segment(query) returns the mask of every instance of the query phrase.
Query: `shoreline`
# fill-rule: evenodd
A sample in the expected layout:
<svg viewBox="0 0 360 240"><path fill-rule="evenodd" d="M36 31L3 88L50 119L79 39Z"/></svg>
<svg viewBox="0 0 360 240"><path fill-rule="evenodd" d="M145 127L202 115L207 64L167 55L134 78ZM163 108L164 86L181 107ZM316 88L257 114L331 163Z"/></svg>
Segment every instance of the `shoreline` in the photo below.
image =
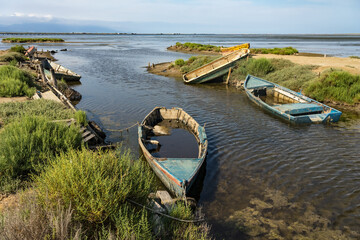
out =
<svg viewBox="0 0 360 240"><path fill-rule="evenodd" d="M360 59L349 58L331 57L321 57L317 55L308 54L304 55L285 55L263 54L256 54L251 56L256 59L260 58L275 59L285 59L290 61L296 64L303 65L314 65L319 67L313 69L316 74L320 74L329 69L339 69L343 70L352 74L359 75L360 73ZM146 68L149 73L167 77L172 77L178 79L182 79L182 74L179 69L173 68L169 68L172 64L172 62L163 62L150 65ZM328 101L324 101L324 104L340 109L342 111L346 111L358 114L360 113L360 103L350 104L343 102ZM237 80L235 85L234 83L229 84L237 88L241 80ZM196 53L193 51L188 51L191 53Z"/></svg>

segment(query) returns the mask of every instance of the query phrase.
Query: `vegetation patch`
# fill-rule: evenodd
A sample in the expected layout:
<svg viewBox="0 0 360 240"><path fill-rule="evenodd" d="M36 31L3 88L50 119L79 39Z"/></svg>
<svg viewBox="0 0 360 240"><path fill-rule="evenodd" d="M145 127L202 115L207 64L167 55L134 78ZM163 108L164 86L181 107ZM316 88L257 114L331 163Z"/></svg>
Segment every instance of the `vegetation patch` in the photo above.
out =
<svg viewBox="0 0 360 240"><path fill-rule="evenodd" d="M207 45L196 43L192 43L188 42L184 43L177 42L175 46L176 50L196 51L214 52L215 52L217 53L221 51L221 47L212 45Z"/></svg>
<svg viewBox="0 0 360 240"><path fill-rule="evenodd" d="M75 118L75 113L70 109L66 108L61 104L51 100L40 99L40 100L27 101L23 102L12 102L4 103L0 104L0 117L5 125L13 122L18 121L23 118L33 116L40 116L44 117L50 121L53 120L66 119Z"/></svg>
<svg viewBox="0 0 360 240"><path fill-rule="evenodd" d="M15 60L15 61L19 62L23 62L27 59L24 54L23 54L19 52L9 52L1 56L0 57L0 62L10 62Z"/></svg>
<svg viewBox="0 0 360 240"><path fill-rule="evenodd" d="M55 209L59 201L66 208L71 207L74 211L74 216L76 220L81 222L87 226L94 226L94 224L110 224L110 226L117 226L123 230L129 231L124 224L123 220L129 220L130 216L123 215L126 210L125 199L129 198L145 204L149 194L154 188L154 175L150 168L142 160L134 160L129 151L105 152L95 152L84 150L73 150L61 154L49 163L41 175L35 177L35 181L41 202L45 205L43 207ZM145 218L147 222L147 217L143 212L139 218ZM138 231L149 231L149 227Z"/></svg>
<svg viewBox="0 0 360 240"><path fill-rule="evenodd" d="M25 117L4 127L4 128L0 133L0 172L2 173L1 177L5 177L15 179L27 180L30 173L34 173L39 171L41 166L45 165L50 159L61 152L74 148L78 148L81 146L82 138L78 126L72 125L69 128L66 124L51 122L47 119L43 117Z"/></svg>
<svg viewBox="0 0 360 240"><path fill-rule="evenodd" d="M26 50L23 46L24 45L15 45L11 47L9 51L11 52L15 52L22 53L24 54Z"/></svg>
<svg viewBox="0 0 360 240"><path fill-rule="evenodd" d="M254 54L268 54L285 55L292 55L299 52L298 51L298 50L292 47L286 47L284 48L253 48L249 51Z"/></svg>
<svg viewBox="0 0 360 240"><path fill-rule="evenodd" d="M45 42L64 42L64 40L60 38L5 38L1 40L3 41L1 42L12 43L24 43Z"/></svg>
<svg viewBox="0 0 360 240"><path fill-rule="evenodd" d="M220 56L192 56L186 61L185 61L182 59L178 59L170 66L173 67L178 68L182 74L184 74L196 69L217 59Z"/></svg>
<svg viewBox="0 0 360 240"><path fill-rule="evenodd" d="M360 75L353 75L347 72L341 71L331 71L324 74L318 79L311 82L305 90L307 95L320 101L325 101L325 100L345 102L351 104L360 102Z"/></svg>
<svg viewBox="0 0 360 240"><path fill-rule="evenodd" d="M277 71L275 71L267 75L266 78L269 81L276 83L280 85L298 92L299 91L306 87L306 85L316 77L315 73L311 70L315 67L308 65L295 65L295 66L287 68Z"/></svg>
<svg viewBox="0 0 360 240"><path fill-rule="evenodd" d="M34 78L31 74L23 70L21 70L13 66L7 66L0 66L0 97L6 97L23 96L25 95L29 97L33 96L36 90L35 85L33 82ZM15 53L18 54L20 53Z"/></svg>
<svg viewBox="0 0 360 240"><path fill-rule="evenodd" d="M349 56L349 58L358 59L360 59L360 57L358 56Z"/></svg>

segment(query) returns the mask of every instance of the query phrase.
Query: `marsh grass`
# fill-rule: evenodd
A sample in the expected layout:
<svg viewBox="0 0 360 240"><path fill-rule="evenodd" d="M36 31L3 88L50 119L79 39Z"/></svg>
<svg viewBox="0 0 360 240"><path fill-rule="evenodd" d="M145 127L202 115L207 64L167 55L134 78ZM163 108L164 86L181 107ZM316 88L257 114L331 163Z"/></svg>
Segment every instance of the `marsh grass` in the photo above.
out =
<svg viewBox="0 0 360 240"><path fill-rule="evenodd" d="M315 67L308 65L296 65L291 67L280 69L282 70L275 71L267 75L266 78L269 81L273 82L290 89L295 91L299 91L303 88L306 88L307 84L311 81L316 77L316 74L311 70Z"/></svg>
<svg viewBox="0 0 360 240"><path fill-rule="evenodd" d="M42 42L64 42L64 40L60 38L5 38L1 40L3 41L1 42L18 43L25 43Z"/></svg>
<svg viewBox="0 0 360 240"><path fill-rule="evenodd" d="M17 52L9 52L1 56L0 57L0 62L10 62L14 60L16 60L18 62L23 62L27 59L24 54Z"/></svg>
<svg viewBox="0 0 360 240"><path fill-rule="evenodd" d="M209 234L210 228L204 223L199 224L179 222L174 220L166 219L165 222L165 229L167 229L167 239L180 240L185 239L190 240L194 239L199 240L211 239ZM195 217L191 208L187 206L182 202L179 202L175 205L174 205L170 213L171 216L176 218L190 220L195 218Z"/></svg>
<svg viewBox="0 0 360 240"><path fill-rule="evenodd" d="M4 103L0 104L0 117L5 125L11 122L17 121L24 117L31 116L42 116L50 120L54 120L75 118L75 113L71 109L65 108L62 104L49 100L41 99L39 100L28 101L22 102L14 102Z"/></svg>
<svg viewBox="0 0 360 240"><path fill-rule="evenodd" d="M147 195L154 189L154 177L152 171L141 160L134 160L128 151L119 153L109 152L95 152L89 151L84 150L72 150L67 153L62 153L51 162L40 175L34 178L41 201L46 207L54 208L59 200L66 208L71 205L74 210L74 215L75 219L89 225L104 223L108 223L114 214L118 214L127 197L146 204ZM48 200L43 198L47 196Z"/></svg>
<svg viewBox="0 0 360 240"><path fill-rule="evenodd" d="M305 91L307 95L320 101L328 100L345 102L351 104L360 102L360 75L353 75L347 72L341 71L329 71L321 76L321 77L310 82Z"/></svg>
<svg viewBox="0 0 360 240"><path fill-rule="evenodd" d="M206 45L197 43L193 43L187 42L183 44L179 42L177 42L176 45L177 48L183 49L191 51L194 50L201 51L205 51L220 52L221 48L221 47L216 46L212 45Z"/></svg>
<svg viewBox="0 0 360 240"><path fill-rule="evenodd" d="M15 45L11 47L9 51L12 52L16 52L24 54L26 50L22 45Z"/></svg>
<svg viewBox="0 0 360 240"><path fill-rule="evenodd" d="M185 61L183 65L180 69L181 73L183 73L184 74L194 70L219 58L219 56L192 56L186 61Z"/></svg>
<svg viewBox="0 0 360 240"><path fill-rule="evenodd" d="M36 90L35 85L33 81L34 80L33 76L29 73L23 70L17 68L13 66L5 65L7 66L0 66L0 97L7 97L22 96L26 95L26 96L30 97L34 94Z"/></svg>
<svg viewBox="0 0 360 240"><path fill-rule="evenodd" d="M79 110L75 112L75 118L76 122L82 125L83 126L87 126L88 124L86 112L82 110Z"/></svg>
<svg viewBox="0 0 360 240"><path fill-rule="evenodd" d="M71 208L65 209L59 204L58 204L57 208L52 211L45 211L38 202L36 194L31 190L27 190L24 192L17 194L19 205L17 208L9 209L5 209L0 215L0 239L12 240L25 239L48 239L59 240L72 239L74 240L81 239L81 232L82 234L81 226L73 221Z"/></svg>
<svg viewBox="0 0 360 240"><path fill-rule="evenodd" d="M49 160L61 152L74 148L80 148L82 143L82 138L78 126L72 125L69 127L64 124L60 123L49 122L49 120L43 117L29 117L27 116L7 125L0 133L0 172L2 173L2 177L6 177L14 179L27 180L30 173L38 173L44 165L46 165Z"/></svg>
<svg viewBox="0 0 360 240"><path fill-rule="evenodd" d="M292 47L287 47L283 48L253 48L251 49L251 53L256 54L268 54L285 55L292 55L299 52L298 51L298 50Z"/></svg>

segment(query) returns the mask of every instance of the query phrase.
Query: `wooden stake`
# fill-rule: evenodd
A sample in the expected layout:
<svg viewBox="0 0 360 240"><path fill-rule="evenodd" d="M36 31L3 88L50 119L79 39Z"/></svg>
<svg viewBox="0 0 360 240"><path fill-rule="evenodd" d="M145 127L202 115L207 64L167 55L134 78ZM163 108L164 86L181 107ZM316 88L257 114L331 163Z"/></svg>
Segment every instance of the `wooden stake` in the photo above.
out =
<svg viewBox="0 0 360 240"><path fill-rule="evenodd" d="M229 68L228 77L227 75L226 83L224 84L228 85L229 81L229 80L231 73L232 68Z"/></svg>

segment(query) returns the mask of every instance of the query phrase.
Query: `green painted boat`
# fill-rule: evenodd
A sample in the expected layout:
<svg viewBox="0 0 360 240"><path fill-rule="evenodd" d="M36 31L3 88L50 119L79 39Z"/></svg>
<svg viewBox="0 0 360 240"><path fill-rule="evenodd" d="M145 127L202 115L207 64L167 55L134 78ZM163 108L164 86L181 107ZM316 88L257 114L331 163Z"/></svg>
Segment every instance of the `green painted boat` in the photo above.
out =
<svg viewBox="0 0 360 240"><path fill-rule="evenodd" d="M184 198L194 182L205 160L207 152L208 143L204 127L200 126L194 119L181 108L174 108L168 109L164 107L155 107L144 119L138 128L138 139L140 147L148 163L155 173L171 193L177 197ZM157 127L164 121L168 121L173 124L185 126L186 130L193 134L196 139L198 150L198 156L194 158L180 158L154 157L155 154L151 154L151 145L159 145L162 144L150 138L157 135L158 132ZM187 149L181 149L181 151L187 151Z"/></svg>
<svg viewBox="0 0 360 240"><path fill-rule="evenodd" d="M228 73L229 69L235 66L236 62L245 57L250 53L249 49L245 48L246 49L240 49L239 51L233 52L215 60L192 71L183 75L183 79L185 83L204 83Z"/></svg>

